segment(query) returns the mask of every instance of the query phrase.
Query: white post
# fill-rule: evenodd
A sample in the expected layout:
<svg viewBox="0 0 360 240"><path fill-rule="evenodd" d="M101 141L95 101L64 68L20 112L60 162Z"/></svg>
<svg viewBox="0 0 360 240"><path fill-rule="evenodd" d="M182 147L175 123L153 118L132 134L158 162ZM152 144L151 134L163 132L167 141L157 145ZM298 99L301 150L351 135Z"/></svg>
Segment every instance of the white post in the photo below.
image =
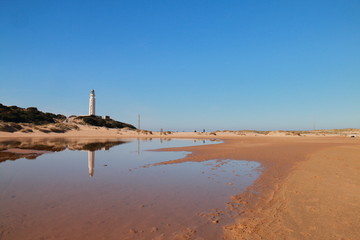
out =
<svg viewBox="0 0 360 240"><path fill-rule="evenodd" d="M89 106L89 115L92 116L90 115L95 115L95 93L93 89L90 93Z"/></svg>

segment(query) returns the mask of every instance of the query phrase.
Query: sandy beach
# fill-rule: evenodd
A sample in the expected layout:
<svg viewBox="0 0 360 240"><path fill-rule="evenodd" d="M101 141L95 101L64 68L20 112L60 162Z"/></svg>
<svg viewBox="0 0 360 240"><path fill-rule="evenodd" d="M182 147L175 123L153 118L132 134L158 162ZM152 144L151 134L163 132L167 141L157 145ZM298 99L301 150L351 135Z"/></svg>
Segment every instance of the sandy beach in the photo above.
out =
<svg viewBox="0 0 360 240"><path fill-rule="evenodd" d="M172 138L214 138L224 140L221 144L165 149L161 151L187 151L192 152L184 158L160 163L169 164L184 162L196 162L217 159L227 159L256 161L262 164L263 171L259 178L245 192L232 196L232 201L227 203L227 209L236 214L233 223L223 227L224 239L354 239L359 239L360 235L360 164L360 138L353 138L342 136L286 136L282 135L254 136L257 134L241 135L226 133L219 133L215 135L207 133L174 133L167 135L156 133L151 134L142 132L86 128L80 131L71 131L64 134L50 133L0 133L0 139L15 138L43 137L90 138L132 138L136 137L147 138L167 137ZM195 235L185 234L177 235L176 239L194 239ZM129 239L143 239L133 232ZM220 218L222 213L218 213Z"/></svg>

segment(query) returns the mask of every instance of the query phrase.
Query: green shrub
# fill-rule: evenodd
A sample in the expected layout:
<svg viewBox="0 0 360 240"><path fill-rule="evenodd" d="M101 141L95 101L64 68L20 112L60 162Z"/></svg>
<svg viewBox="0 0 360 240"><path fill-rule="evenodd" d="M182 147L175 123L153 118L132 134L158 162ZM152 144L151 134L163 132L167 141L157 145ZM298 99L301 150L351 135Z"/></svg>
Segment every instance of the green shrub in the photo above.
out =
<svg viewBox="0 0 360 240"><path fill-rule="evenodd" d="M47 129L45 129L39 128L38 130L44 133L50 133L51 131Z"/></svg>
<svg viewBox="0 0 360 240"><path fill-rule="evenodd" d="M59 133L65 133L66 131L66 130L58 128L57 128L53 127L55 128L50 128L51 133L52 132Z"/></svg>
<svg viewBox="0 0 360 240"><path fill-rule="evenodd" d="M36 108L34 107L24 108L20 108L16 106L10 106L10 107L0 104L0 120L5 121L3 122L25 123L33 123L37 125L52 123L54 123L58 120L63 120L67 118L63 115L58 114L58 115L50 113L45 113L40 111Z"/></svg>
<svg viewBox="0 0 360 240"><path fill-rule="evenodd" d="M99 127L116 128L123 128L127 127L131 129L136 129L135 127L129 124L121 122L116 121L112 119L104 119L98 116L80 116L75 119L82 119L85 123L90 125Z"/></svg>
<svg viewBox="0 0 360 240"><path fill-rule="evenodd" d="M18 124L13 124L9 123L11 124L4 124L0 125L0 131L9 132L16 132L22 129L22 126Z"/></svg>

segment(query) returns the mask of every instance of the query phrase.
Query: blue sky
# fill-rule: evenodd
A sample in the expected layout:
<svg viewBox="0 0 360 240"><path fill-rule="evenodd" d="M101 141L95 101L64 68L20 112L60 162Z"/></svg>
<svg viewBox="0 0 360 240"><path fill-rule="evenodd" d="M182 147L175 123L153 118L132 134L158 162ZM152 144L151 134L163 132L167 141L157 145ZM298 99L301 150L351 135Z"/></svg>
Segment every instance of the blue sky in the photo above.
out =
<svg viewBox="0 0 360 240"><path fill-rule="evenodd" d="M137 115L141 114L142 128L153 130L192 130L257 129L261 130L282 129L310 129L331 128L360 127L360 1L343 0L335 1L233 1L187 0L159 1L36 1L0 0L0 103L22 107L37 106L40 110L71 115L85 115L88 111L88 100L90 89L96 89L97 115L108 115L120 121L137 124Z"/></svg>

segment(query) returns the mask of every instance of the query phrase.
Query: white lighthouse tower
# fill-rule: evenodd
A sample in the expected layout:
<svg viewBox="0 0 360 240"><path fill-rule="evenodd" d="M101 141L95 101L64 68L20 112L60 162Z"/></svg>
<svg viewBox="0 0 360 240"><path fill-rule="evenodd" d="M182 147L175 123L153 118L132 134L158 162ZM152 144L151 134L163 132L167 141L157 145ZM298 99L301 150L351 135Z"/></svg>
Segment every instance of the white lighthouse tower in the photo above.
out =
<svg viewBox="0 0 360 240"><path fill-rule="evenodd" d="M91 90L90 94L89 105L89 114L90 116L95 115L95 94L94 90Z"/></svg>

